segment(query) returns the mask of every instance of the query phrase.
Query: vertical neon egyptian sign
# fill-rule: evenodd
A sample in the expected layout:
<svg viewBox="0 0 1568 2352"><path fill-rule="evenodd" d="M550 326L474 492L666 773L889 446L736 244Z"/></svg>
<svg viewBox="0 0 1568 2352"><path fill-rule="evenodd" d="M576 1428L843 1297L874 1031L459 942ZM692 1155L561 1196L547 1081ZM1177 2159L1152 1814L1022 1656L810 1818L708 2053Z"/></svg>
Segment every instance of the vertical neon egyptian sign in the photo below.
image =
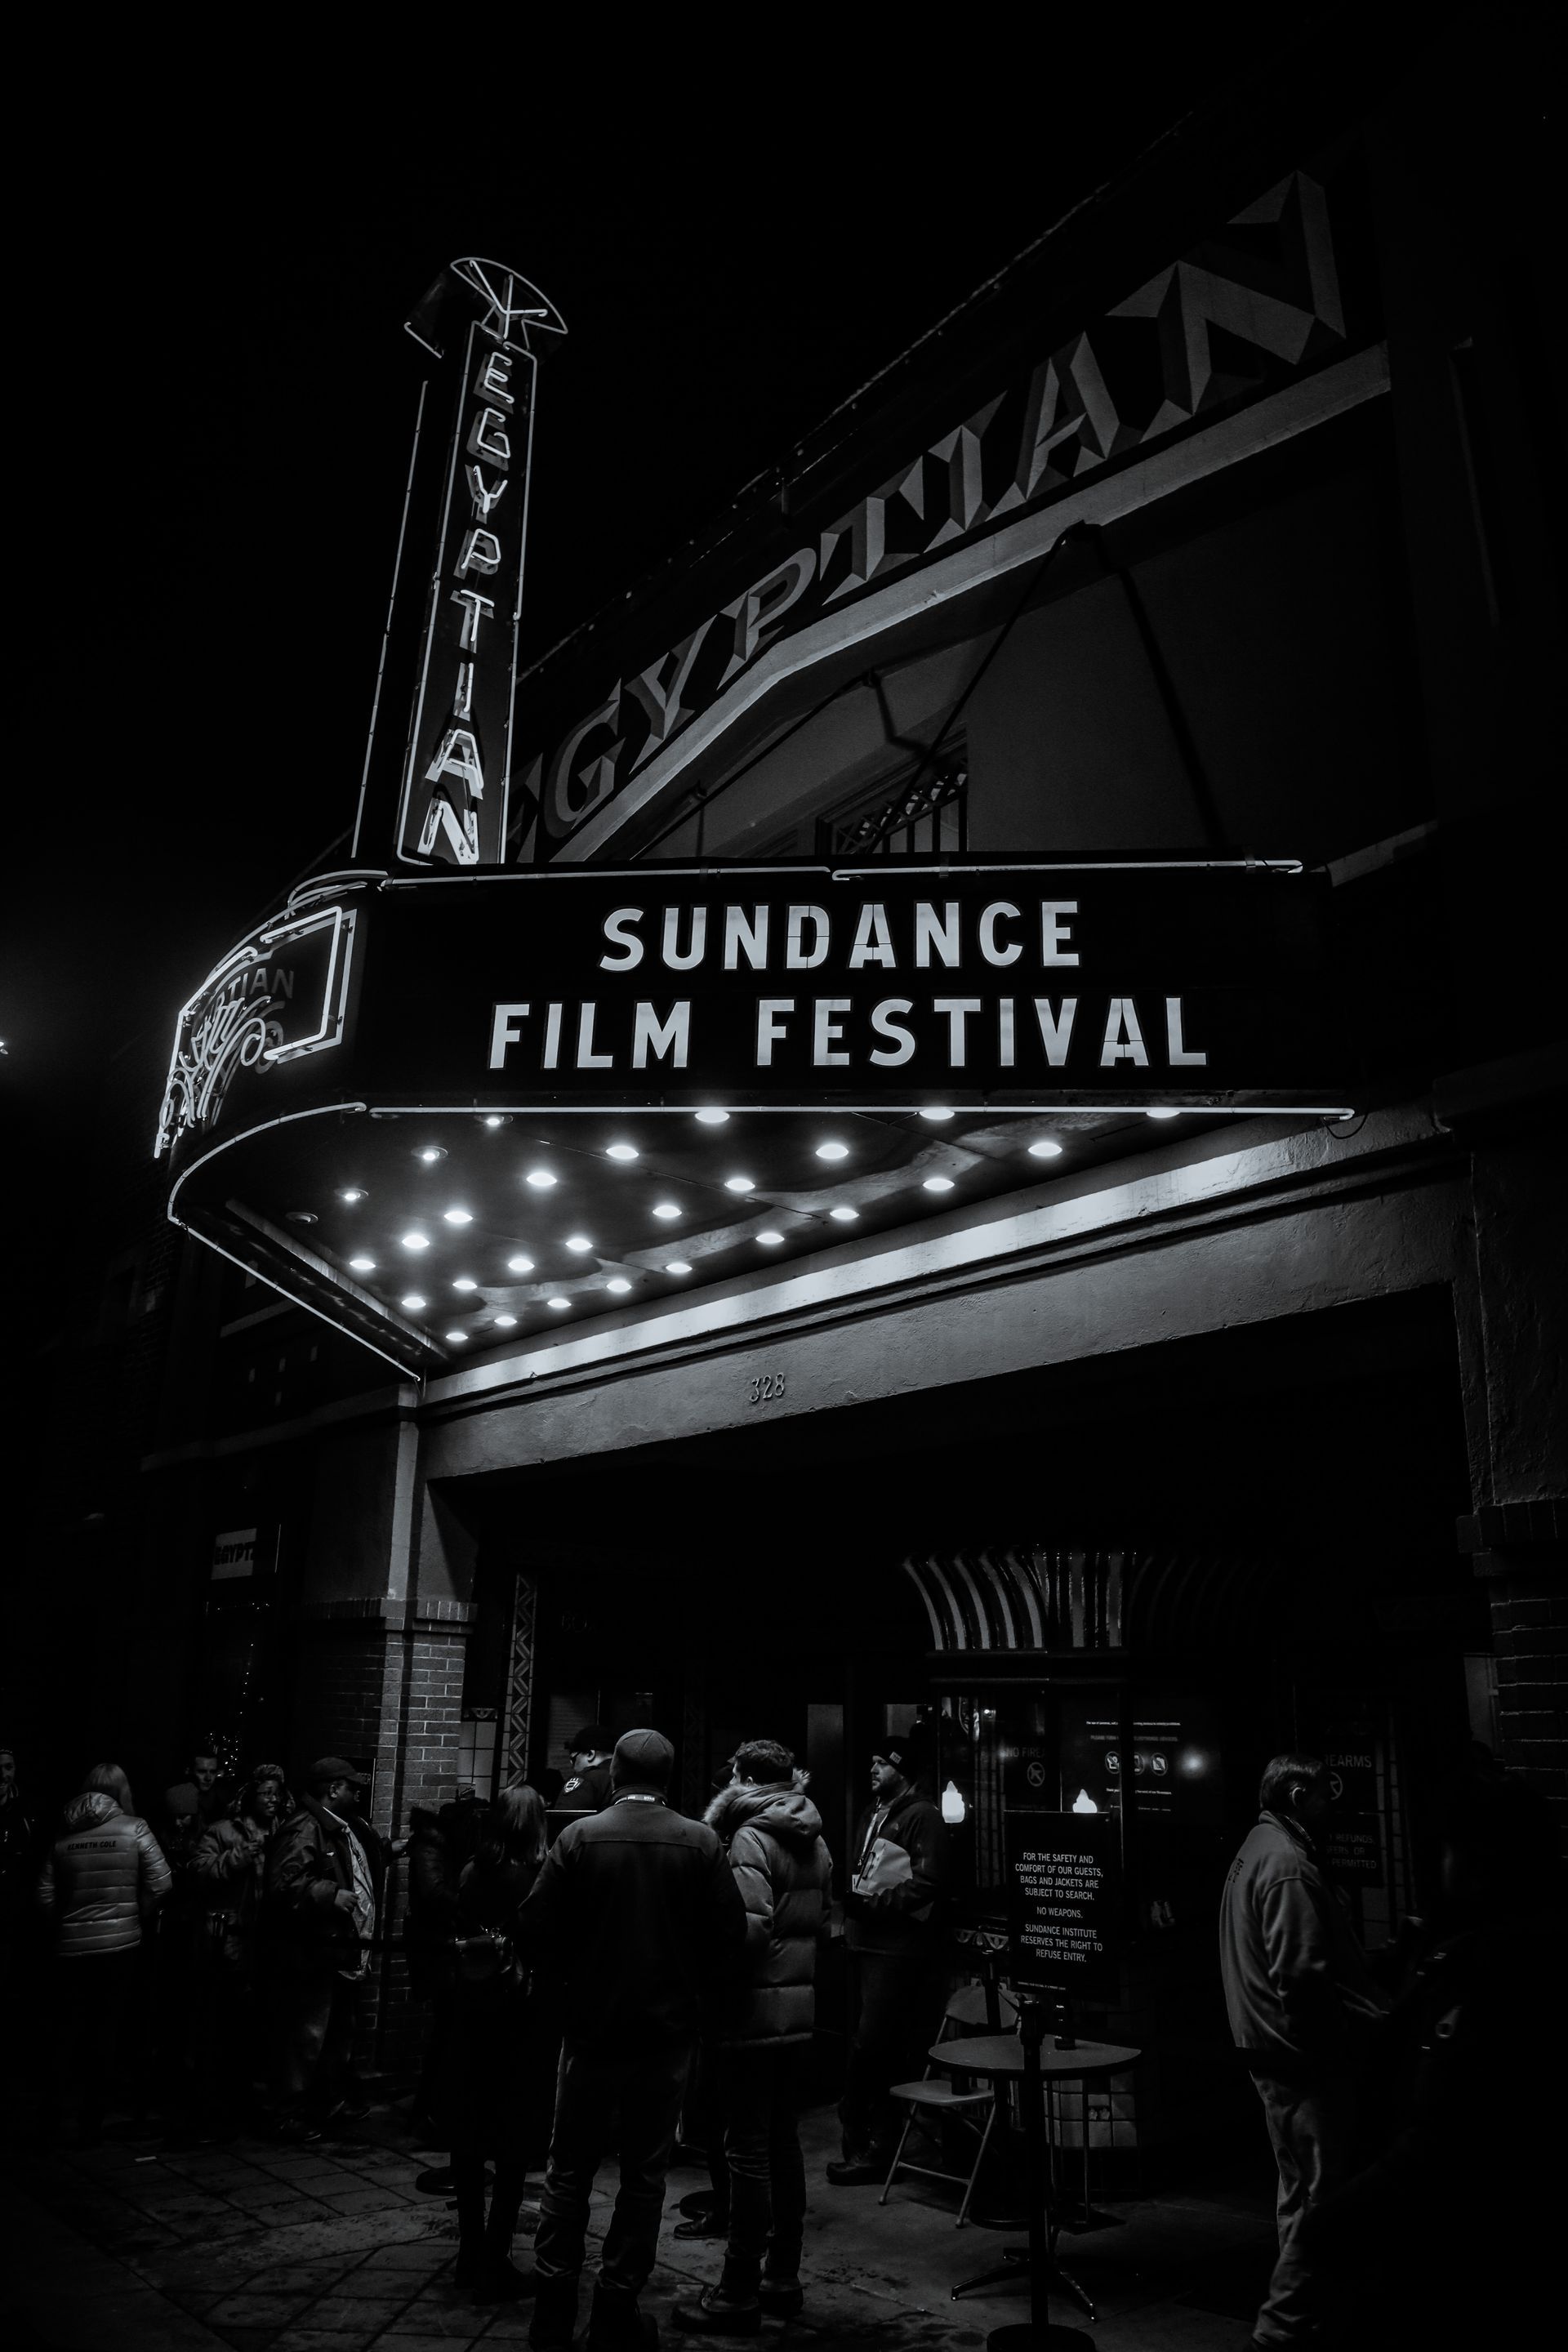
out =
<svg viewBox="0 0 1568 2352"><path fill-rule="evenodd" d="M500 264L470 257L450 263L411 314L406 330L442 367L422 387L353 845L353 858L377 855L371 812L391 810L394 864L471 868L501 863L507 836L513 747L512 710L539 345L566 331L553 306L529 281ZM437 439L445 376L456 362L446 441Z"/></svg>

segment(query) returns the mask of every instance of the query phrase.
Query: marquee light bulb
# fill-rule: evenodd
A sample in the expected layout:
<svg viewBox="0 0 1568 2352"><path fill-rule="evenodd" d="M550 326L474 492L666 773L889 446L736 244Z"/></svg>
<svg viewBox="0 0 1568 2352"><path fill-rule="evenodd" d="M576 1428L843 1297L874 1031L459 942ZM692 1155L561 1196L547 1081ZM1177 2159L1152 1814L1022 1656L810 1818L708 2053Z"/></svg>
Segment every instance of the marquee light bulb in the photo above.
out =
<svg viewBox="0 0 1568 2352"><path fill-rule="evenodd" d="M444 1213L444 1221L451 1225L459 1227L468 1225L473 1222L472 1213L465 1208L454 1206L447 1209Z"/></svg>
<svg viewBox="0 0 1568 2352"><path fill-rule="evenodd" d="M853 1207L847 1205L837 1205L829 1210L829 1215L833 1220L845 1223L858 1221L859 1212Z"/></svg>
<svg viewBox="0 0 1568 2352"><path fill-rule="evenodd" d="M564 1310L570 1307L571 1303L569 1298L558 1296L549 1299L546 1303L549 1307L553 1310Z"/></svg>
<svg viewBox="0 0 1568 2352"><path fill-rule="evenodd" d="M816 1146L816 1156L823 1160L833 1161L842 1160L848 1156L848 1146L837 1141L827 1141Z"/></svg>
<svg viewBox="0 0 1568 2352"><path fill-rule="evenodd" d="M349 1261L352 1270L361 1274L365 1274L376 1270L376 1261L366 1255L357 1255Z"/></svg>
<svg viewBox="0 0 1568 2352"><path fill-rule="evenodd" d="M611 1293L621 1294L628 1292L632 1286L630 1281L623 1277L615 1277L608 1282L606 1287Z"/></svg>
<svg viewBox="0 0 1568 2352"><path fill-rule="evenodd" d="M424 1296L417 1294L407 1294L401 1298L400 1305L405 1311L417 1312L425 1308L427 1303Z"/></svg>
<svg viewBox="0 0 1568 2352"><path fill-rule="evenodd" d="M675 1203L665 1202L656 1203L652 1212L655 1216L663 1220L672 1220L679 1217L681 1213L679 1207Z"/></svg>
<svg viewBox="0 0 1568 2352"><path fill-rule="evenodd" d="M426 1249L428 1245L428 1236L419 1232L411 1230L401 1236L402 1246L408 1250L416 1252Z"/></svg>
<svg viewBox="0 0 1568 2352"><path fill-rule="evenodd" d="M667 1274L675 1276L689 1276L693 1270L689 1263L682 1261L673 1261L667 1264L665 1270Z"/></svg>
<svg viewBox="0 0 1568 2352"><path fill-rule="evenodd" d="M700 1110L694 1115L698 1122L709 1126L718 1126L728 1122L731 1115L728 1111L721 1108L711 1108Z"/></svg>
<svg viewBox="0 0 1568 2352"><path fill-rule="evenodd" d="M929 1192L938 1193L944 1192L953 1189L953 1180L944 1176L935 1175L923 1180L923 1189Z"/></svg>
<svg viewBox="0 0 1568 2352"><path fill-rule="evenodd" d="M952 1120L955 1114L951 1108L932 1107L921 1108L919 1115L925 1120L931 1123L943 1123Z"/></svg>
<svg viewBox="0 0 1568 2352"><path fill-rule="evenodd" d="M452 1288L460 1293L470 1293L476 1290L478 1286L475 1277L462 1276L454 1279Z"/></svg>
<svg viewBox="0 0 1568 2352"><path fill-rule="evenodd" d="M454 1329L446 1332L445 1337L448 1343L459 1345L465 1342L468 1335L464 1331Z"/></svg>
<svg viewBox="0 0 1568 2352"><path fill-rule="evenodd" d="M725 1188L736 1193L748 1193L755 1189L754 1180L745 1175L734 1175L725 1181Z"/></svg>
<svg viewBox="0 0 1568 2352"><path fill-rule="evenodd" d="M617 1142L607 1147L607 1156L618 1161L626 1162L635 1161L640 1156L637 1149L628 1143Z"/></svg>
<svg viewBox="0 0 1568 2352"><path fill-rule="evenodd" d="M342 1190L340 1196L345 1203L352 1205L363 1201L366 1196L363 1188L349 1187Z"/></svg>
<svg viewBox="0 0 1568 2352"><path fill-rule="evenodd" d="M1061 1156L1063 1148L1059 1142L1047 1139L1043 1139L1031 1143L1028 1148L1029 1155L1037 1159L1045 1160Z"/></svg>
<svg viewBox="0 0 1568 2352"><path fill-rule="evenodd" d="M483 1116L482 1124L489 1129L498 1129L510 1122L510 1115L495 1113Z"/></svg>
<svg viewBox="0 0 1568 2352"><path fill-rule="evenodd" d="M580 1234L574 1234L567 1237L565 1244L566 1248L577 1254L583 1254L590 1251L593 1247L592 1238Z"/></svg>
<svg viewBox="0 0 1568 2352"><path fill-rule="evenodd" d="M508 1270L518 1275L525 1275L534 1270L534 1262L527 1256L520 1254L510 1257L507 1262Z"/></svg>
<svg viewBox="0 0 1568 2352"><path fill-rule="evenodd" d="M516 1327L518 1318L510 1313L500 1313L493 1318L498 1328L509 1329Z"/></svg>
<svg viewBox="0 0 1568 2352"><path fill-rule="evenodd" d="M547 1170L540 1168L529 1171L525 1180L531 1186L540 1189L549 1189L553 1187L558 1181L554 1174Z"/></svg>
<svg viewBox="0 0 1568 2352"><path fill-rule="evenodd" d="M445 1149L430 1145L419 1148L415 1156L426 1165L434 1165L447 1156Z"/></svg>
<svg viewBox="0 0 1568 2352"><path fill-rule="evenodd" d="M771 1229L759 1232L756 1237L759 1244L768 1247L782 1244L784 1237L782 1233Z"/></svg>
<svg viewBox="0 0 1568 2352"><path fill-rule="evenodd" d="M1145 1112L1148 1118L1158 1120L1172 1119L1181 1116L1180 1108L1173 1107L1158 1107L1150 1108Z"/></svg>

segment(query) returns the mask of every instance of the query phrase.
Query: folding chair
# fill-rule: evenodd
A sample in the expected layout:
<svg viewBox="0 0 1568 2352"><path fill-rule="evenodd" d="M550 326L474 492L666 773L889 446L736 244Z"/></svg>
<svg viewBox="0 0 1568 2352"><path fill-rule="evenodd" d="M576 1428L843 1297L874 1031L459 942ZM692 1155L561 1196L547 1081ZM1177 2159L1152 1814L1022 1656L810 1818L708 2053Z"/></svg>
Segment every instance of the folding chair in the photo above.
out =
<svg viewBox="0 0 1568 2352"><path fill-rule="evenodd" d="M921 2079L891 2086L889 2096L905 2104L909 2114L879 2201L883 2206L900 2169L963 2187L955 2226L963 2226L975 2181L996 2120L997 2102L994 2086L961 2093L952 2077L935 2074L933 2061ZM903 2149L918 2118L937 2119L954 2114L967 2118L983 2105L988 2111L972 2170L967 2176L903 2160ZM990 2031L984 1986L972 1985L959 1989L948 2002L937 2040L949 2038L953 2029L971 2032ZM996 1992L999 2028L1005 2032L1016 2029L1017 2005L1005 1991Z"/></svg>

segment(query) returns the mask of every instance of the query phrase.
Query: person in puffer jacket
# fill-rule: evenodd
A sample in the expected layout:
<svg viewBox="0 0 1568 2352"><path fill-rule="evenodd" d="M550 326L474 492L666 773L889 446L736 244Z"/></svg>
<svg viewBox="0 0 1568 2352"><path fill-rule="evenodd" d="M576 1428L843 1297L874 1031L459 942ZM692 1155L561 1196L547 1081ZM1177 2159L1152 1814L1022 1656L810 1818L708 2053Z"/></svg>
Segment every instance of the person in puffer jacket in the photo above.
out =
<svg viewBox="0 0 1568 2352"><path fill-rule="evenodd" d="M171 1889L171 1872L147 1823L136 1814L126 1778L116 1765L93 1767L82 1791L65 1807L63 1828L45 1864L37 1886L37 1903L55 1926L61 2108L68 2112L75 2098L77 2144L91 2147L100 2141L106 2091L134 1980L144 1921Z"/></svg>
<svg viewBox="0 0 1568 2352"><path fill-rule="evenodd" d="M747 1916L743 1973L723 1997L713 2027L730 2179L730 2229L721 2278L696 2305L676 2306L673 2322L690 2333L757 2334L764 2310L787 2318L801 2310L803 2295L798 2275L805 2208L805 2171L797 2126L798 2058L814 2035L816 1958L829 1901L832 1861L822 1836L822 1821L788 1748L771 1740L742 1743L731 1760L731 1780L710 1804L705 1818L723 1841Z"/></svg>

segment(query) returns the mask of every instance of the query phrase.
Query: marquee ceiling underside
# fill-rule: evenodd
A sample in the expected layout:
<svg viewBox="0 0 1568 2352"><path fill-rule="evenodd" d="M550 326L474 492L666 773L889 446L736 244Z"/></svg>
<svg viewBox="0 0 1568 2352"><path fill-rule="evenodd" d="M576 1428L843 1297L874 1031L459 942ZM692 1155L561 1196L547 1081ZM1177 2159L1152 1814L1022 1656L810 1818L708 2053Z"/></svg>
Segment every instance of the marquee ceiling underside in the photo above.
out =
<svg viewBox="0 0 1568 2352"><path fill-rule="evenodd" d="M413 1371L646 1305L991 1203L1147 1147L1178 1128L1138 1112L1015 1114L976 1109L934 1124L916 1113L737 1112L717 1125L680 1112L324 1114L268 1128L212 1156L181 1189L175 1213L205 1237ZM1201 1111L1183 1118L1181 1131L1215 1123Z"/></svg>

